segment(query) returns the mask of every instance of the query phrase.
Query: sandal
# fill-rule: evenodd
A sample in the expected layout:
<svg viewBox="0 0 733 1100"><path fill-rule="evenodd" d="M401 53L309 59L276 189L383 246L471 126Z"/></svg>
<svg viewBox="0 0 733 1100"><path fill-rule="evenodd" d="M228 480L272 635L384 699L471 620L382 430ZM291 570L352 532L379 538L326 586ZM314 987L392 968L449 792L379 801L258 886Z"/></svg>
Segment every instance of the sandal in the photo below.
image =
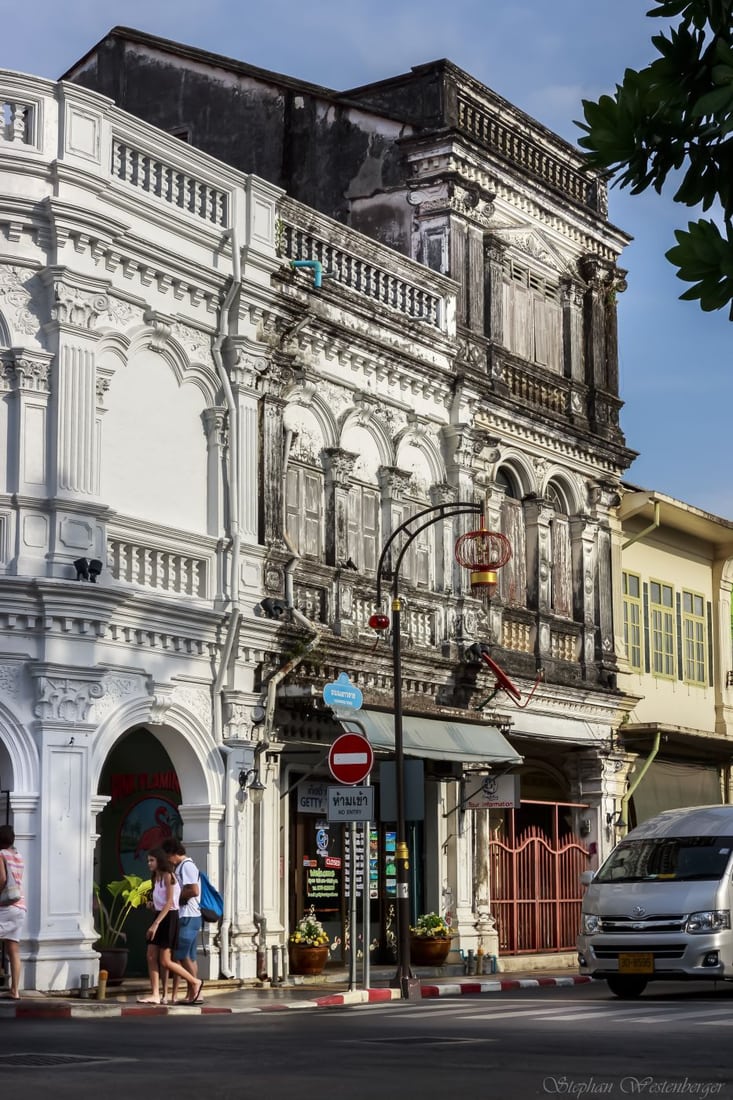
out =
<svg viewBox="0 0 733 1100"><path fill-rule="evenodd" d="M152 1005L160 1005L161 1001L150 996L150 997L137 997L137 1003L141 1004Z"/></svg>
<svg viewBox="0 0 733 1100"><path fill-rule="evenodd" d="M193 996L184 1002L189 1005L195 1005L204 1003L201 995L204 984L204 980L200 980Z"/></svg>

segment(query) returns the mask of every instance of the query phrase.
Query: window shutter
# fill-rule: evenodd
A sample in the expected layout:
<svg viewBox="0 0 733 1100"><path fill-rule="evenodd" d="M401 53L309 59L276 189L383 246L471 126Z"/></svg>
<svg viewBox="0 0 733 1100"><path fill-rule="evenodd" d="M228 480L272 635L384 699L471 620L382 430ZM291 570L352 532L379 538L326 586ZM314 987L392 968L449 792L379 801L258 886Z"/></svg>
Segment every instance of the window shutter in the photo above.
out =
<svg viewBox="0 0 733 1100"><path fill-rule="evenodd" d="M706 601L707 638L708 646L708 678L709 686L713 687L714 683L713 638L712 606L710 601Z"/></svg>
<svg viewBox="0 0 733 1100"><path fill-rule="evenodd" d="M682 627L681 594L678 591L675 595L676 624L677 646L677 677L680 681L684 681L684 662L685 656L683 644Z"/></svg>
<svg viewBox="0 0 733 1100"><path fill-rule="evenodd" d="M648 585L645 581L643 585L643 612L644 624L643 628L644 644L644 662L646 674L651 672L650 647L649 601L649 596Z"/></svg>
<svg viewBox="0 0 733 1100"><path fill-rule="evenodd" d="M551 520L552 566L552 607L555 614L570 617L572 610L571 546L568 520L566 516L557 515Z"/></svg>

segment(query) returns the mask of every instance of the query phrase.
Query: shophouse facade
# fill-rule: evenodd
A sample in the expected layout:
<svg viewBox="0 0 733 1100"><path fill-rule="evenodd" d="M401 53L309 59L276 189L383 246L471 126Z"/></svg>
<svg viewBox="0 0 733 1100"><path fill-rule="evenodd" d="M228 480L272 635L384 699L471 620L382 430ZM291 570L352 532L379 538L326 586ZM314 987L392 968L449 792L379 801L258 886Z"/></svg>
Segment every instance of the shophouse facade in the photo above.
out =
<svg viewBox="0 0 733 1100"><path fill-rule="evenodd" d="M243 170L255 171L315 211L310 225L294 222L285 207L280 242L285 259L317 261L329 275L321 293L345 281L373 298L383 294L334 239L325 239L315 210L455 280L456 342L446 423L437 418L443 465L407 457L408 426L415 444L426 424L397 422L390 431L404 455L378 444L379 457L367 462L363 451L376 445L349 429L338 464L347 515L332 546L313 542L317 525L306 495L339 508L334 475L318 471L318 452L335 434L311 429L310 453L294 452L286 476L290 525L299 511L311 545L293 570L299 605L337 626L342 638L361 632L368 607L345 612L334 600L332 567L349 560L369 588L379 545L393 524L428 502L470 495L478 482L486 496L486 522L506 532L516 551L487 616L469 599L455 570L450 589L430 559L441 556L430 531L406 563L413 607L443 591L451 597L442 617L409 629L412 640L438 643L451 662L482 640L529 694L541 668L544 679L526 710L503 704L482 711L504 728L525 760L522 776L525 805L519 816L476 814L477 848L500 864L506 903L498 915L500 951L537 950L544 935L537 923L525 937L526 914L539 912L535 895L518 904L516 882L525 873L519 858L535 864L550 840L552 875L575 874L559 862L565 834L583 831L582 860L600 858L615 838L598 807L624 787L628 762L614 736L626 708L617 684L611 590L619 555L614 513L619 477L631 459L620 431L615 303L626 282L617 262L627 237L608 222L605 183L585 171L576 150L448 61L431 63L373 85L337 92L127 29L115 28L65 75L114 98L128 110ZM458 895L430 886L425 903L450 911L469 947L478 903L482 935L493 923L487 865L468 875ZM417 716L431 713L429 698L410 677L407 702ZM299 334L299 356L315 362L319 346L305 323ZM377 377L377 410L367 435L389 410L389 389ZM350 667L350 645L343 641L336 668ZM389 681L372 705L390 708ZM327 670L308 665L308 675L321 684ZM308 414L291 409L295 429ZM571 915L562 937L574 941ZM422 472L403 478L420 463Z"/></svg>
<svg viewBox="0 0 733 1100"><path fill-rule="evenodd" d="M377 749L377 823L363 843L363 876L369 884L374 957L390 958L394 932L389 764L394 693L390 645L369 630L380 550L392 530L418 511L435 507L436 522L415 539L402 567L404 675L403 700L416 803L410 819L414 907L447 913L459 947L505 956L571 946L574 898L544 900L513 885L523 851L543 847L575 869L601 857L615 836L606 822L624 788L629 759L616 736L630 705L617 680L612 588L621 535L615 512L620 479L630 457L618 425L614 290L623 288L616 261L626 238L606 220L603 184L586 177L572 148L444 62L409 77L439 91L431 126L406 117L401 80L342 98L289 81L289 111L302 110L347 122L364 156L343 164L365 187L345 211L290 181L259 178L125 112L94 90L1 74L4 105L0 352L4 369L3 603L0 780L29 869L25 985L67 989L95 968L92 885L137 868L147 842L176 831L226 896L221 935L207 934L211 972L254 978L256 933L265 919L269 944L281 943L303 907L314 903L330 927L336 962L350 942L343 837L324 820L325 754L341 726L322 704L323 687L345 672L364 694L363 722ZM514 554L488 607L473 597L452 548L469 521L442 519L437 508L459 501L483 504L487 525L508 535ZM523 802L516 811L466 811L465 796L473 773L519 773ZM484 644L520 689L521 709L502 693L471 647ZM255 775L267 788L259 808L245 795ZM256 134L259 91L248 123ZM557 933L560 903L571 916Z"/></svg>

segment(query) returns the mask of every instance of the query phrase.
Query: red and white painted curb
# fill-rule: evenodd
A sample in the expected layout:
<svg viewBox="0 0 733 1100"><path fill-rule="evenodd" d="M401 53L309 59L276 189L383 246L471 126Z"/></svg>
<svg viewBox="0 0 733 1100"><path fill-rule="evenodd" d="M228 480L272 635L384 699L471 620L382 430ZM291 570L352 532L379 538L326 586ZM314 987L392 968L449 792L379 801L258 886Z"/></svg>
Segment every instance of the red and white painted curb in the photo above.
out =
<svg viewBox="0 0 733 1100"><path fill-rule="evenodd" d="M309 999L270 1002L258 1005L246 1002L242 1006L218 1005L214 1002L198 1006L179 1006L128 1004L119 1002L107 1002L45 999L37 995L20 1001L0 1001L0 1019L14 1018L21 1019L39 1018L44 1019L142 1017L172 1015L187 1017L268 1012L297 1011L362 1004L378 1004L400 999L400 991L391 987L341 992ZM506 992L521 989L545 987L566 987L589 983L592 979L587 976L572 976L511 979L495 979L449 982L439 984L421 983L421 995L423 999Z"/></svg>

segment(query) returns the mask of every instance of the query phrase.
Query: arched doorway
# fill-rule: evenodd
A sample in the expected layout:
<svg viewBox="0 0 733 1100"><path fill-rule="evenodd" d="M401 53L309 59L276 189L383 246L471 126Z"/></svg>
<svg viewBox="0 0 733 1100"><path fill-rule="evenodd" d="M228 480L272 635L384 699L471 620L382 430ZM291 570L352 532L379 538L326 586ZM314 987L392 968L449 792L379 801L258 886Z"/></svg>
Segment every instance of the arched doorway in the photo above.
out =
<svg viewBox="0 0 733 1100"><path fill-rule="evenodd" d="M144 727L137 727L122 736L111 749L101 772L98 793L110 799L98 818L99 837L95 853L94 879L102 888L102 900L106 898L106 884L132 874L148 879L147 852L160 845L167 836L182 837L182 822L179 810L181 795L179 779L168 753L157 737ZM126 926L127 940L125 944L129 951L127 974L131 976L145 975L145 932L150 922L150 913L142 909L132 913Z"/></svg>

